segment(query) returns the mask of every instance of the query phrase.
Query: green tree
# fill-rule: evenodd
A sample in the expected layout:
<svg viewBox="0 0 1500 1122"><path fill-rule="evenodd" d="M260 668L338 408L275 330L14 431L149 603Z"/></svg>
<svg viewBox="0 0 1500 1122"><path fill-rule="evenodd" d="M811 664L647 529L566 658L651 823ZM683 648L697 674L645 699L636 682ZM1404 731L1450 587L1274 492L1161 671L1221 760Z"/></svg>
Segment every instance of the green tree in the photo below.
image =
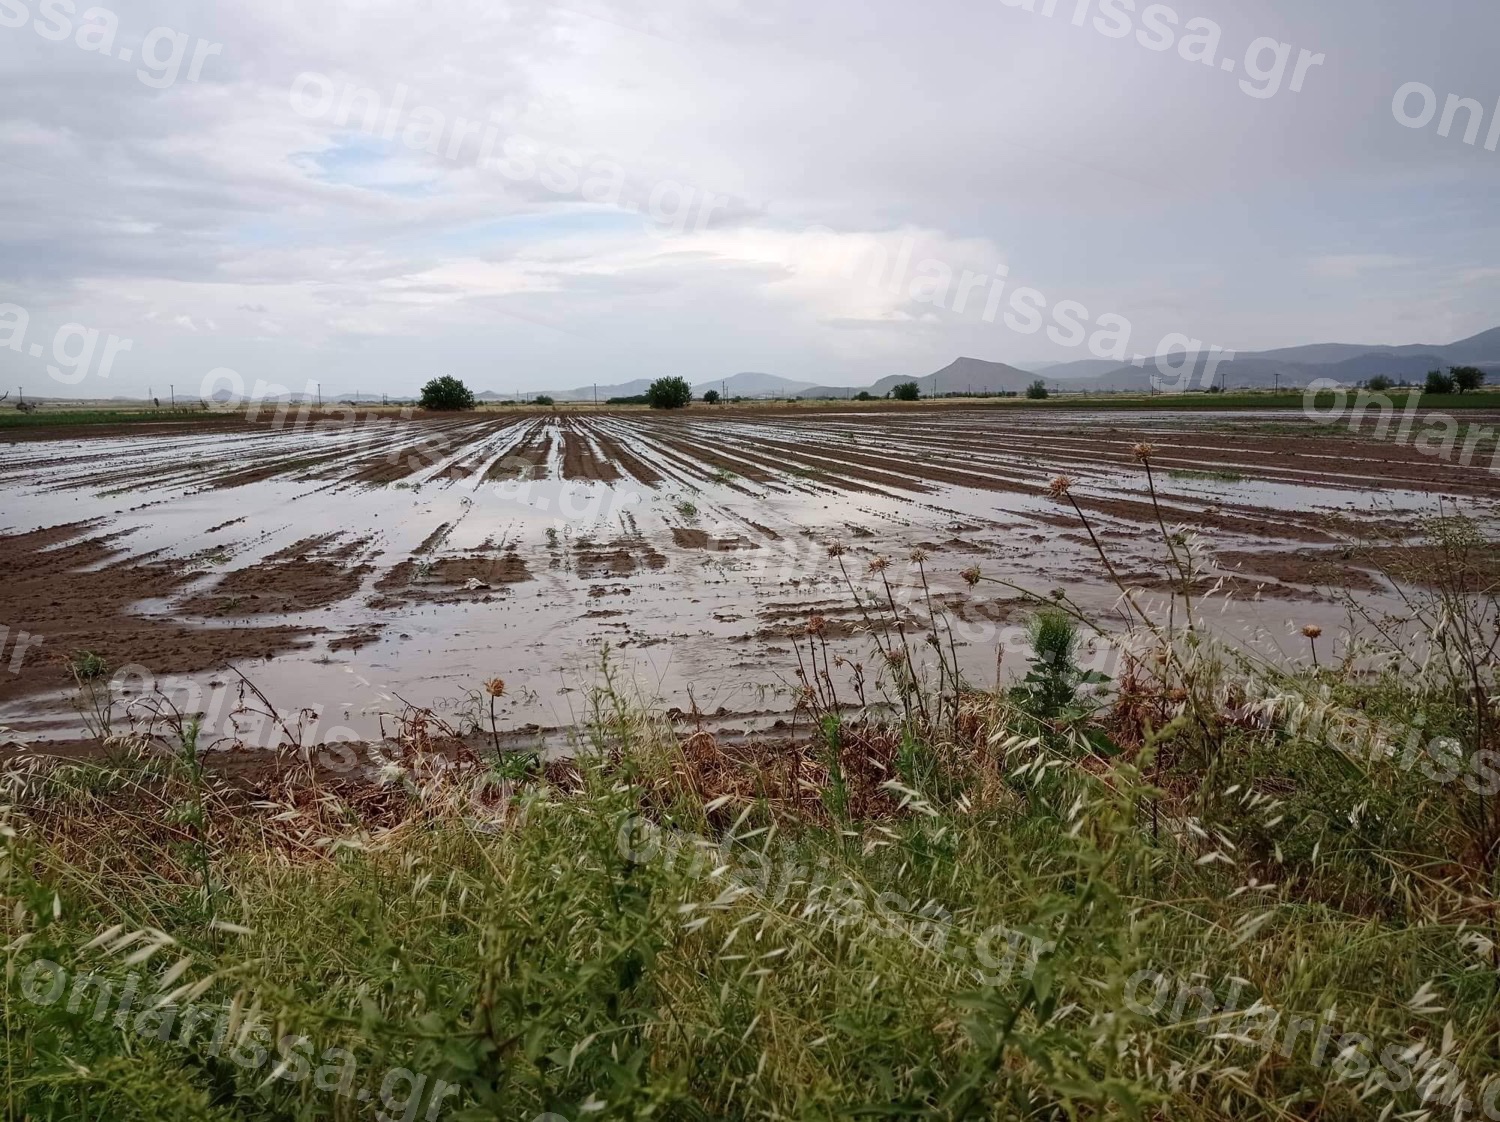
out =
<svg viewBox="0 0 1500 1122"><path fill-rule="evenodd" d="M1034 400L1041 400L1049 397L1049 393L1043 380L1039 378L1030 384L1026 390L1026 398Z"/></svg>
<svg viewBox="0 0 1500 1122"><path fill-rule="evenodd" d="M474 395L463 382L452 376L441 376L426 383L422 389L420 397L420 404L423 409L438 411L467 410L475 408L476 402Z"/></svg>
<svg viewBox="0 0 1500 1122"><path fill-rule="evenodd" d="M894 399L902 401L916 401L920 399L920 389L917 383L913 381L896 385L891 392Z"/></svg>
<svg viewBox="0 0 1500 1122"><path fill-rule="evenodd" d="M873 396L867 391L861 391L855 396L854 400L864 402L874 400Z"/></svg>
<svg viewBox="0 0 1500 1122"><path fill-rule="evenodd" d="M1423 392L1430 394L1452 394L1455 388L1454 379L1440 370L1433 370L1428 372Z"/></svg>
<svg viewBox="0 0 1500 1122"><path fill-rule="evenodd" d="M713 405L720 404L721 398L719 391L709 389L702 395L702 399L706 404Z"/></svg>
<svg viewBox="0 0 1500 1122"><path fill-rule="evenodd" d="M1475 391L1482 385L1486 377L1486 372L1477 367L1469 366L1457 366L1449 368L1449 375L1458 393Z"/></svg>
<svg viewBox="0 0 1500 1122"><path fill-rule="evenodd" d="M1369 380L1367 385L1370 390L1377 392L1383 392L1389 389L1393 386L1393 382L1389 377L1382 375L1377 375Z"/></svg>
<svg viewBox="0 0 1500 1122"><path fill-rule="evenodd" d="M677 376L656 379L648 389L645 396L647 402L652 408L663 409L673 409L686 407L692 400L691 388L684 378Z"/></svg>
<svg viewBox="0 0 1500 1122"><path fill-rule="evenodd" d="M533 400L533 404L543 406L553 406L555 403L554 398L549 395L537 395Z"/></svg>

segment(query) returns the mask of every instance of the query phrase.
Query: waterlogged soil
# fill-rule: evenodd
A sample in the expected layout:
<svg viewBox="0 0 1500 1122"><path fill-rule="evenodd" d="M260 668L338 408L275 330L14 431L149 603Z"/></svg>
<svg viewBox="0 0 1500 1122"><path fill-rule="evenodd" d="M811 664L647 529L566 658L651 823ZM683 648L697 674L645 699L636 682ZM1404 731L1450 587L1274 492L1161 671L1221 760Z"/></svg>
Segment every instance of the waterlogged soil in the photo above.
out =
<svg viewBox="0 0 1500 1122"><path fill-rule="evenodd" d="M1279 414L1033 411L1011 408L715 410L698 407L679 413L474 414L425 420L380 417L303 425L239 424L36 434L0 445L0 708L0 724L33 743L77 735L72 656L91 651L112 667L140 665L218 734L230 726L232 668L249 676L281 712L313 711L320 735L379 736L381 718L408 703L472 724L482 682L504 678L497 723L512 735L568 728L589 717L605 661L615 690L632 700L709 714L746 731L787 721L798 688L796 651L814 617L828 649L876 693L880 671L869 620L897 618L916 641L930 606L948 613L958 657L976 682L994 680L998 650L1015 651L1031 608L1019 588L1045 595L1058 587L1106 619L1119 596L1096 553L1102 546L1121 577L1161 600L1174 583L1162 531L1191 542L1200 567L1192 587L1223 631L1281 641L1309 622L1336 632L1350 596L1394 606L1392 581L1421 582L1434 557L1412 547L1429 517L1461 509L1494 526L1500 476L1404 445ZM1065 497L1047 491L1055 476L1072 480ZM1149 474L1134 450L1149 443Z"/></svg>

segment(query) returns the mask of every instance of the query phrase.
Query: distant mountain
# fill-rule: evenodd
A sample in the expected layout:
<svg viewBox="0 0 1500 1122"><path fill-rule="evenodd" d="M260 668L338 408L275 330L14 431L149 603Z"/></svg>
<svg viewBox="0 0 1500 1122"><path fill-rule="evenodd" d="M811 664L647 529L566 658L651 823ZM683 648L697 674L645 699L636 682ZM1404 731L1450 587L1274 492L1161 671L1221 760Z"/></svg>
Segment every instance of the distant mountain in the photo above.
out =
<svg viewBox="0 0 1500 1122"><path fill-rule="evenodd" d="M740 372L726 378L706 381L692 387L696 398L709 390L715 390L728 396L763 397L777 396L790 397L813 387L811 383L794 381L770 374L757 372ZM601 402L618 397L632 397L644 394L655 378L642 378L626 383L597 386L597 399ZM591 385L563 391L547 391L556 401L593 401L596 395L596 388ZM491 396L506 397L510 395L478 395L488 400Z"/></svg>
<svg viewBox="0 0 1500 1122"><path fill-rule="evenodd" d="M731 396L794 396L813 387L811 383L791 380L775 375L752 372L742 372L717 382L710 381L694 387L694 394L700 396L705 390L716 389Z"/></svg>
<svg viewBox="0 0 1500 1122"><path fill-rule="evenodd" d="M1477 365L1483 367L1500 366L1500 328L1495 328L1439 349L1449 361L1455 364Z"/></svg>
<svg viewBox="0 0 1500 1122"><path fill-rule="evenodd" d="M1500 327L1451 344L1390 346L1350 344L1317 344L1238 354L1231 360L1217 362L1212 381L1223 388L1301 388L1320 378L1353 385L1382 374L1396 381L1421 382L1429 370L1457 365L1476 365L1500 375ZM1154 374L1160 387L1165 377L1174 387L1207 389L1209 354L1199 355L1190 374L1160 373L1149 359L1144 368L1105 362L1111 369L1099 370L1099 360L1085 360L1046 368L1044 380L1065 390L1105 392L1146 392ZM1184 356L1178 355L1168 361L1175 367Z"/></svg>
<svg viewBox="0 0 1500 1122"><path fill-rule="evenodd" d="M1028 368L1037 374L1044 374L1046 379L1090 378L1112 373L1119 368L1120 363L1112 359L1092 358L1074 361L1057 363L1031 364Z"/></svg>

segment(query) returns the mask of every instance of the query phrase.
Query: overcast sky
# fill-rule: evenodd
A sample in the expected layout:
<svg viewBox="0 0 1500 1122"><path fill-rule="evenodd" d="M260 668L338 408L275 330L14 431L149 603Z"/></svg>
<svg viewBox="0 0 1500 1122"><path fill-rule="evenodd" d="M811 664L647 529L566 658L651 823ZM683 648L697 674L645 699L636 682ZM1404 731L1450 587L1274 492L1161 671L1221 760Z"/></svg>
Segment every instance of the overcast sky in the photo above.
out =
<svg viewBox="0 0 1500 1122"><path fill-rule="evenodd" d="M565 0L561 3L479 0L200 0L196 3L0 0L0 301L25 310L0 312L0 373L35 394L93 396L196 389L216 367L297 389L407 393L432 374L456 373L477 389L557 389L671 373L699 382L753 369L820 383L861 384L888 374L926 374L962 354L1021 365L1094 356L982 312L986 287L955 308L964 270L1061 300L1128 319L1134 352L1173 332L1241 351L1311 342L1439 343L1500 325L1500 154L1484 147L1500 97L1500 7L1492 0L1182 0L1148 14L1146 0L1093 0L1076 27L1074 1L990 0ZM1407 82L1430 89L1437 112L1422 128L1398 123L1392 97ZM1448 94L1479 101L1485 116L1469 146L1467 107L1438 135ZM1426 95L1419 89L1404 104L1409 122L1421 122ZM102 378L108 335L121 341Z"/></svg>

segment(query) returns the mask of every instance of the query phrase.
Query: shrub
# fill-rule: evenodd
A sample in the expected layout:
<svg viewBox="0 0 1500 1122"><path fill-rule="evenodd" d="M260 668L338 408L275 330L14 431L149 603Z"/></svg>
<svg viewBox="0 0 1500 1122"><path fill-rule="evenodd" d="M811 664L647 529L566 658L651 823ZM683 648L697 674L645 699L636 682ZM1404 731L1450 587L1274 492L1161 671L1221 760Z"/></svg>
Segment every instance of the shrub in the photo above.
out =
<svg viewBox="0 0 1500 1122"><path fill-rule="evenodd" d="M917 382L907 382L896 385L891 392L894 399L901 401L918 401L921 395Z"/></svg>
<svg viewBox="0 0 1500 1122"><path fill-rule="evenodd" d="M1423 392L1430 394L1452 394L1455 389L1454 379L1438 370L1432 370L1427 375Z"/></svg>
<svg viewBox="0 0 1500 1122"><path fill-rule="evenodd" d="M533 404L543 406L552 406L556 403L550 395L538 395L533 400Z"/></svg>
<svg viewBox="0 0 1500 1122"><path fill-rule="evenodd" d="M686 407L692 400L691 388L683 377L674 376L660 378L653 382L646 392L646 403L656 409L672 409Z"/></svg>
<svg viewBox="0 0 1500 1122"><path fill-rule="evenodd" d="M1383 392L1391 388L1393 384L1392 380L1388 377L1383 375L1377 375L1369 380L1367 384L1370 390L1376 392Z"/></svg>
<svg viewBox="0 0 1500 1122"><path fill-rule="evenodd" d="M706 404L713 405L719 404L721 400L721 396L718 391L710 389L702 395L702 399Z"/></svg>
<svg viewBox="0 0 1500 1122"><path fill-rule="evenodd" d="M1049 397L1049 393L1043 380L1038 378L1028 386L1025 392L1028 399L1037 400L1045 399Z"/></svg>
<svg viewBox="0 0 1500 1122"><path fill-rule="evenodd" d="M420 397L420 404L423 409L448 411L474 409L476 402L474 395L463 382L452 376L442 376L431 380L423 386Z"/></svg>
<svg viewBox="0 0 1500 1122"><path fill-rule="evenodd" d="M1450 368L1449 375L1458 393L1471 392L1477 390L1485 380L1486 374L1482 369L1471 366L1458 366Z"/></svg>
<svg viewBox="0 0 1500 1122"><path fill-rule="evenodd" d="M854 400L865 402L874 400L873 396L867 391L862 391L855 396Z"/></svg>

